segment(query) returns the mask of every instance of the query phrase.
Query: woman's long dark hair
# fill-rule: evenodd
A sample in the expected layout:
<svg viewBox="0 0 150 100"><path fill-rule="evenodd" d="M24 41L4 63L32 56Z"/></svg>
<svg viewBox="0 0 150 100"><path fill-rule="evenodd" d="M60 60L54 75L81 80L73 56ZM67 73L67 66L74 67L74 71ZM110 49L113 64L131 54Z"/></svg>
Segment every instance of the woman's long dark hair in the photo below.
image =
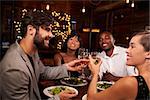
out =
<svg viewBox="0 0 150 100"><path fill-rule="evenodd" d="M80 47L77 49L75 54L77 58L78 52L78 50L81 46L82 48L82 40L79 35L75 33L70 33L72 34L68 36L62 47L61 51L63 52L67 52L67 47L68 49L67 44L68 40L73 37L76 36L77 37L79 42L80 42Z"/></svg>

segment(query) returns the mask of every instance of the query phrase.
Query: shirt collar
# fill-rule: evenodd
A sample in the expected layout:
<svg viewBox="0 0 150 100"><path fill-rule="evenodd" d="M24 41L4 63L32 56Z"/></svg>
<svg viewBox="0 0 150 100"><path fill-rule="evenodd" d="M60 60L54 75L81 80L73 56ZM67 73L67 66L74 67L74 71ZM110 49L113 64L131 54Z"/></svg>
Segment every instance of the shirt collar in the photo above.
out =
<svg viewBox="0 0 150 100"><path fill-rule="evenodd" d="M117 46L114 46L114 49L112 54L111 57L113 57L113 56L118 54L119 52L119 50ZM107 56L105 52L106 51L102 51L102 53L100 54L102 54L104 58L111 58Z"/></svg>
<svg viewBox="0 0 150 100"><path fill-rule="evenodd" d="M119 50L117 46L114 46L114 48L112 56L118 54L119 52Z"/></svg>

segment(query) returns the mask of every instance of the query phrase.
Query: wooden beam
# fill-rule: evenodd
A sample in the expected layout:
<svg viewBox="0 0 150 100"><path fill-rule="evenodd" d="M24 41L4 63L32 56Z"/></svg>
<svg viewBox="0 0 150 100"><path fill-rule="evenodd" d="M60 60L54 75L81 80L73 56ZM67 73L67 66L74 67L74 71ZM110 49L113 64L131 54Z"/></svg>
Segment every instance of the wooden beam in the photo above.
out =
<svg viewBox="0 0 150 100"><path fill-rule="evenodd" d="M95 12L102 12L114 9L122 6L125 5L125 0L118 0L120 1L113 2L107 5L101 6L103 5L99 5L95 10Z"/></svg>

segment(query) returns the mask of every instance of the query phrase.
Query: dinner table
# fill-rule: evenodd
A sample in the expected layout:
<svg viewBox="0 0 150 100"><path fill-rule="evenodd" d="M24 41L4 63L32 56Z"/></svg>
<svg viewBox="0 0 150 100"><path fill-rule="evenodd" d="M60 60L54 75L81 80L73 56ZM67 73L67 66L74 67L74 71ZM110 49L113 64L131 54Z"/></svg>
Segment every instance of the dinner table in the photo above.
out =
<svg viewBox="0 0 150 100"><path fill-rule="evenodd" d="M63 84L62 84L60 80L62 79L55 79L53 80L40 80L39 84L39 88L42 100L45 100L49 98L49 97L44 94L43 91L45 88L53 86L61 86L59 85L64 86L68 86ZM90 80L86 79L87 80L87 84L83 86L70 86L68 87L72 87L76 89L77 91L78 89L78 95L74 97L73 97L69 100L82 100L82 97L86 94L87 94L88 87L90 82Z"/></svg>

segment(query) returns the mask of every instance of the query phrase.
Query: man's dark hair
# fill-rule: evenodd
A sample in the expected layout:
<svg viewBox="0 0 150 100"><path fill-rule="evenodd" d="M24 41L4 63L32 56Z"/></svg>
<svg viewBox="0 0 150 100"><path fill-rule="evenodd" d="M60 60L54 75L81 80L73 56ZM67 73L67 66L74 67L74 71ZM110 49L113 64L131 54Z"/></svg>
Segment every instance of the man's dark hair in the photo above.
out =
<svg viewBox="0 0 150 100"><path fill-rule="evenodd" d="M27 28L28 25L31 25L37 29L39 28L39 26L47 27L54 22L54 20L51 15L46 14L48 13L37 11L33 12L32 10L32 12L28 12L21 21L21 31L22 37L25 37L26 36Z"/></svg>

